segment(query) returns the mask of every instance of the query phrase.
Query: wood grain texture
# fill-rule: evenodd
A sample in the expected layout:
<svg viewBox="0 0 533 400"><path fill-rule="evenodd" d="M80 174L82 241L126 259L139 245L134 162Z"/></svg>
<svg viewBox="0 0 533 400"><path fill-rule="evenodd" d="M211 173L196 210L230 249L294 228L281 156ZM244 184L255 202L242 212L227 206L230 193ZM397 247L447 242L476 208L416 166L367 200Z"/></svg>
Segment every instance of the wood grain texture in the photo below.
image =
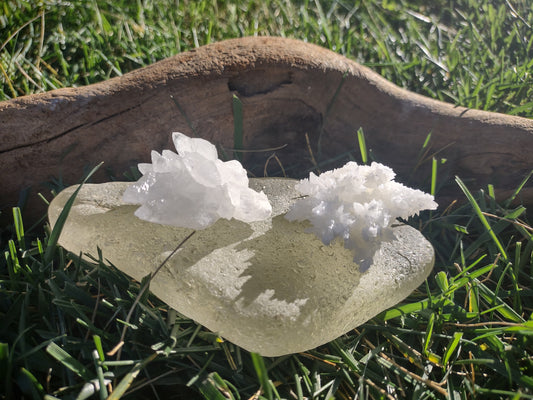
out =
<svg viewBox="0 0 533 400"><path fill-rule="evenodd" d="M332 159L351 150L357 155L356 130L363 127L367 144L378 160L392 167L398 173L398 180L417 186L427 185L431 163L425 163L413 173L419 153L428 134L432 132L431 151L448 160L439 171L441 181L445 182L438 199L443 206L460 195L452 176L459 175L473 191L494 183L498 195L503 198L511 193L533 167L533 120L464 108L433 100L397 87L369 69L326 49L299 41L272 37L234 39L205 46L173 57L113 79L84 87L61 89L0 102L0 167L2 171L0 206L3 210L16 204L22 189L30 187L31 191L25 213L30 220L44 214L45 206L34 193L49 193L46 184L52 177L61 178L67 185L79 182L87 169L104 160L105 164L95 181L110 180L110 175L122 179L122 173L138 163L150 161L150 150L173 149L169 133L176 131L205 138L229 150L233 145L232 95L237 95L243 103L244 125L244 148L261 149L283 146L276 154L292 177L301 177L311 164L305 138L307 133L316 156L320 151L322 159ZM265 163L274 151L244 153L244 164L257 175L262 175ZM533 188L530 183L522 192L521 199L527 204L533 204ZM270 162L266 170L271 174L275 172L276 163ZM340 165L344 160L327 164L326 169Z"/></svg>

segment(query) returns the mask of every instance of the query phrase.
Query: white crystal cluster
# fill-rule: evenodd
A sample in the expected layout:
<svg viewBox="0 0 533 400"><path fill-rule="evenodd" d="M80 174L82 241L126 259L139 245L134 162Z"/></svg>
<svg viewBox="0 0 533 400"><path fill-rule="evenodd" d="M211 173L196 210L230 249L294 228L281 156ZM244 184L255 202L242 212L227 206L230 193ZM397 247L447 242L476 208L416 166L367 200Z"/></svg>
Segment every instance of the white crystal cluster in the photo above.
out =
<svg viewBox="0 0 533 400"><path fill-rule="evenodd" d="M344 167L317 175L310 173L309 179L303 179L295 187L304 197L295 202L285 217L290 220L310 221L312 225L310 231L314 233L327 245L335 238L343 238L345 247L351 249L354 255L354 259L364 270L370 266L373 254L382 240L387 240L388 229L398 217L407 218L425 209L435 209L437 205L432 196L419 190L409 188L393 180L395 175L392 169L374 161L370 166L349 162Z"/></svg>
<svg viewBox="0 0 533 400"><path fill-rule="evenodd" d="M249 188L247 174L241 164L235 160L224 162L218 159L216 147L208 141L198 138L190 138L180 132L173 132L172 137L177 153L165 149L161 155L155 151L151 152L152 163L139 164L138 168L144 176L126 189L123 198L126 203L142 205L135 212L136 216L144 220L161 224L196 229L204 229L220 218L240 220L246 222L266 219L270 216L272 209L268 199L263 192L257 192Z"/></svg>

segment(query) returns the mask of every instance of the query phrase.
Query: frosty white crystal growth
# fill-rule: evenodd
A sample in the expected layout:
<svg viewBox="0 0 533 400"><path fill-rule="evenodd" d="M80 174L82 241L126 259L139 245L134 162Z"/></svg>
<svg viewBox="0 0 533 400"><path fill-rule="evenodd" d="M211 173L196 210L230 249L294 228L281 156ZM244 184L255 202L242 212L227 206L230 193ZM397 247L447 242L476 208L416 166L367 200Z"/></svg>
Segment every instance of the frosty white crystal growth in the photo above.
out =
<svg viewBox="0 0 533 400"><path fill-rule="evenodd" d="M303 179L295 187L305 197L297 201L286 215L288 220L309 220L312 224L310 231L315 233L326 245L337 237L342 238L346 248L351 249L354 255L354 261L359 263L364 270L370 266L373 254L380 244L380 240L387 239L387 230L398 217L406 218L425 209L435 209L437 205L432 196L416 189L412 189L393 181L395 174L392 169L381 164L373 162L370 166L360 166L354 162L349 162L341 168L323 173L319 176L311 173L308 179Z"/></svg>
<svg viewBox="0 0 533 400"><path fill-rule="evenodd" d="M218 159L216 147L204 139L190 138L180 132L173 132L172 138L178 154L165 149L161 155L155 151L151 152L152 164L139 164L138 168L144 176L126 189L122 200L128 203L141 205L134 214L141 219L162 224L195 229L204 229L220 218L229 219L233 218L246 222L261 220L269 217L272 209L267 197L263 192L258 193L248 187L248 177L241 164L235 160L224 162Z"/></svg>

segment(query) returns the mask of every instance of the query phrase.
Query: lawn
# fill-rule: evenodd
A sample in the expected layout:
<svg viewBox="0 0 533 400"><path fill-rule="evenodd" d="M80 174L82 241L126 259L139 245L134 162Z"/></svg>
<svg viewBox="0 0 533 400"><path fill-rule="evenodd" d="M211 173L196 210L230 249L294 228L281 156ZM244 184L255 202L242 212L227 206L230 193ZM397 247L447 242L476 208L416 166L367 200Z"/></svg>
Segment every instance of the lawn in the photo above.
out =
<svg viewBox="0 0 533 400"><path fill-rule="evenodd" d="M308 399L451 398L533 399L533 232L524 207L510 201L497 202L492 187L472 188L462 183L469 177L458 177L455 183L462 194L455 205L442 205L437 211L408 222L420 228L436 249L436 265L428 280L405 301L332 342L308 352L276 358L264 358L241 349L173 311L144 289L147 282L137 283L104 262L106 254L78 257L57 246L58 230L51 231L44 221L26 227L17 208L9 216L12 224L0 226L0 245L5 255L0 260L0 399L150 398L169 399ZM533 118L533 4L525 0L468 0L423 2L415 0L349 1L274 0L224 1L102 0L40 1L0 0L0 100L71 86L85 85L115 77L183 51L220 40L250 35L272 35L290 37L318 44L370 67L395 84L423 95L462 106ZM439 190L438 178L420 189Z"/></svg>

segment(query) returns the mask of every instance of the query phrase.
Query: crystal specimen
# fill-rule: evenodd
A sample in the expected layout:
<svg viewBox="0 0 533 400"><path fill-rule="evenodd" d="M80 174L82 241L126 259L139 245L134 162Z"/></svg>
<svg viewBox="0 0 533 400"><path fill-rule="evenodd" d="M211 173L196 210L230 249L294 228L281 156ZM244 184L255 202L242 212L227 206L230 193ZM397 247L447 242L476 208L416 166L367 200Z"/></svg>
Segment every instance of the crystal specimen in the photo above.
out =
<svg viewBox="0 0 533 400"><path fill-rule="evenodd" d="M134 204L141 204L134 214L141 219L157 223L199 229L204 229L220 218L229 219L233 218L246 222L264 219L270 215L271 207L264 193L258 193L248 187L248 178L246 172L240 163L235 160L224 162L218 159L216 147L208 141L198 138L190 138L178 132L173 132L172 138L178 154L165 149L161 155L155 151L151 152L152 164L138 164L143 177L124 192L124 202Z"/></svg>
<svg viewBox="0 0 533 400"><path fill-rule="evenodd" d="M390 239L380 242L369 269L364 273L358 264L353 262L354 254L344 247L342 240L333 240L326 246L314 233L306 233L312 225L307 221L287 221L285 214L300 194L295 188L295 179L250 179L252 189L264 191L272 205L272 215L266 219L247 223L237 220L220 219L208 228L198 231L165 265L151 281L150 290L171 307L239 346L266 356L275 356L308 350L334 339L402 300L423 282L432 269L434 258L433 248L420 232L406 225L390 227ZM134 213L137 206L127 204L121 199L129 183L115 182L95 185L84 185L77 197L62 232L59 243L75 254L85 253L96 254L98 247L113 265L139 281L157 268L160 264L192 230L185 228L151 223L137 218ZM71 187L59 194L49 206L50 224L54 225L66 202L76 188Z"/></svg>
<svg viewBox="0 0 533 400"><path fill-rule="evenodd" d="M308 230L315 233L327 246L336 238L342 238L346 248L351 249L356 262L364 269L370 266L374 252L378 249L382 241L390 239L390 228L397 217L407 218L425 209L435 209L437 205L432 196L416 189L412 189L393 181L395 174L391 168L375 162L370 165L358 165L354 162L349 162L341 168L325 172L317 176L311 172L309 178L301 180L295 187L302 197L294 203L285 217L290 220L309 220L313 226Z"/></svg>

